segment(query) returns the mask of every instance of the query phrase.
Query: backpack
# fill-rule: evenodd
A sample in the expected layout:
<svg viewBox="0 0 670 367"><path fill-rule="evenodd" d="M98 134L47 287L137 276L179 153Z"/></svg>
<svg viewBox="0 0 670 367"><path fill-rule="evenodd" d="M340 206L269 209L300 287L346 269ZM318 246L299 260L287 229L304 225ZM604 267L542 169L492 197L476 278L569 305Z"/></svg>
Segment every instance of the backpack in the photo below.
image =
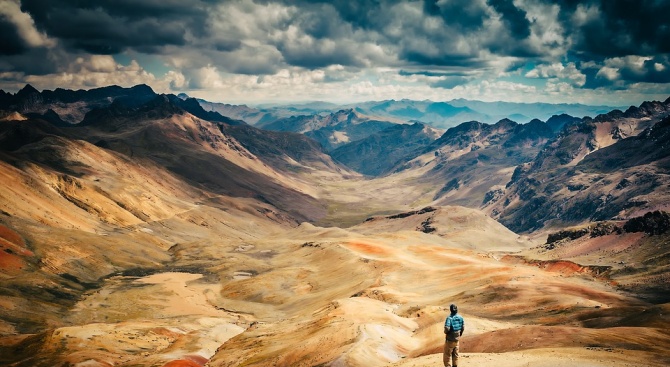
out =
<svg viewBox="0 0 670 367"><path fill-rule="evenodd" d="M448 331L446 337L447 340L450 341L459 341L461 334L461 330L455 331L453 328L453 324Z"/></svg>

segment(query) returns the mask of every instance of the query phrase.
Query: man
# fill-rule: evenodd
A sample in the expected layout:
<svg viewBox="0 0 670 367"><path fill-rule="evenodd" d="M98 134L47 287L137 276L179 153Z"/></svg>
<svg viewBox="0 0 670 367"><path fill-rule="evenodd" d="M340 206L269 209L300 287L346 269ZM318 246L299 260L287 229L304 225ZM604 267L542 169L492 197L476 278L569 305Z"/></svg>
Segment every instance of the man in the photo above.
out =
<svg viewBox="0 0 670 367"><path fill-rule="evenodd" d="M444 332L446 336L443 358L444 367L452 367L450 360L453 360L453 367L457 367L459 356L459 340L464 331L464 319L458 314L458 307L454 304L450 304L450 310L451 314L446 319L444 327Z"/></svg>

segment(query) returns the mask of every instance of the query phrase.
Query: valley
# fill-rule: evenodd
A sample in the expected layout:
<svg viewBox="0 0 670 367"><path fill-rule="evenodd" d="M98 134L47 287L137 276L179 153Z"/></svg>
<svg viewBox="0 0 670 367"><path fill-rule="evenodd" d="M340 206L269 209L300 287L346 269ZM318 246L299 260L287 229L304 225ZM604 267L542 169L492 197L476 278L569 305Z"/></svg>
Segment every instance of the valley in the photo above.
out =
<svg viewBox="0 0 670 367"><path fill-rule="evenodd" d="M379 121L351 111L293 119L326 125L322 138L341 145L327 147L305 131L270 131L202 107L193 99L156 94L142 86L96 90L72 97L74 91L42 92L26 87L21 93L0 95L0 273L0 364L10 366L159 366L432 366L441 364L444 322L450 303L457 303L467 325L461 344L463 365L534 366L664 366L670 364L669 246L668 135L670 99L589 118L566 119L560 127L539 121L521 124L505 118L493 124L468 122L446 129L414 122ZM354 136L347 145L327 134ZM237 118L250 112L239 107ZM372 129L359 127L372 120Z"/></svg>

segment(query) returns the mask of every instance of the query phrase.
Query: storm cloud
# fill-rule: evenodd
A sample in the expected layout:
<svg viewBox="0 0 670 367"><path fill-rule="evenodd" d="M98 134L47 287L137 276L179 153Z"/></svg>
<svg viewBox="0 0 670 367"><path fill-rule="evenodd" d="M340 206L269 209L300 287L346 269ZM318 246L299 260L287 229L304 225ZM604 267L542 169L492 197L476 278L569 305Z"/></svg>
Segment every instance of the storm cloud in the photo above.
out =
<svg viewBox="0 0 670 367"><path fill-rule="evenodd" d="M48 0L9 0L0 4L0 72L5 80L13 75L26 81L30 76L69 71L76 60L97 55L132 58L141 55L159 60L170 73L163 71L167 85L205 89L225 82L226 78L249 81L241 76L271 76L288 69L289 76L310 75L302 79L315 83L352 78L351 85L376 78L388 82L424 83L427 88L457 90L478 84L480 90L491 85L519 85L514 90L534 90L523 86L527 80L535 89L538 80L546 80L548 93L559 83L586 90L601 89L621 90L640 83L663 86L670 83L670 29L665 18L670 12L670 1L587 0L423 0L409 1L387 0L364 1L252 0L227 1L205 0L106 0L94 1ZM217 74L222 83L206 82ZM389 69L397 78L388 78ZM562 72L547 72L562 67ZM415 78L420 73L428 79Z"/></svg>

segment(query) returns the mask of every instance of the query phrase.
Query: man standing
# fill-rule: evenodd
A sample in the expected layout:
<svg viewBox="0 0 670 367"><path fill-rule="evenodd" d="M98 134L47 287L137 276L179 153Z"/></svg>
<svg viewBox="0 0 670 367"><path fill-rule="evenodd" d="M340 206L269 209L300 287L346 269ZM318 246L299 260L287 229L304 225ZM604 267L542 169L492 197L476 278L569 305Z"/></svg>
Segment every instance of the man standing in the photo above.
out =
<svg viewBox="0 0 670 367"><path fill-rule="evenodd" d="M464 320L461 315L458 315L458 307L454 304L450 304L450 314L446 319L444 327L444 332L446 336L443 358L444 367L451 367L452 365L450 360L453 360L453 367L457 367L459 355L459 340L464 331Z"/></svg>

